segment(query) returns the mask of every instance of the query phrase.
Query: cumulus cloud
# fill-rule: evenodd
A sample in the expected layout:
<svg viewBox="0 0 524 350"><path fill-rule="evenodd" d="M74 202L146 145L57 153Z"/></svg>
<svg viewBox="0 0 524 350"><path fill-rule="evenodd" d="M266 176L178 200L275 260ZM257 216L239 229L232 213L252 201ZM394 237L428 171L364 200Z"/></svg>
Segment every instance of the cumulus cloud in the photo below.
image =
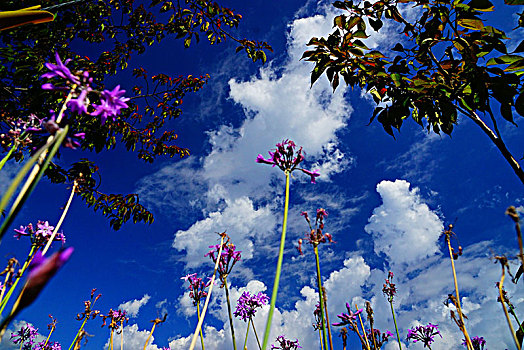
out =
<svg viewBox="0 0 524 350"><path fill-rule="evenodd" d="M393 265L412 263L422 260L437 253L438 249L437 241L443 229L442 222L436 213L430 210L428 206L422 201L417 188L410 189L410 184L404 180L388 181L384 180L377 185L377 191L381 196L383 204L374 210L369 222L365 227L365 231L373 236L375 254L385 254L389 263Z"/></svg>
<svg viewBox="0 0 524 350"><path fill-rule="evenodd" d="M134 318L137 317L140 309L143 306L150 300L150 295L146 294L140 299L136 299L123 303L118 306L118 309L121 309L127 312L127 315Z"/></svg>
<svg viewBox="0 0 524 350"><path fill-rule="evenodd" d="M150 330L140 330L137 324L132 324L124 327L123 334L123 350L132 350L143 349L147 339L150 334ZM160 350L163 348L154 344L154 333L149 340L146 350ZM113 347L120 349L121 336L114 336ZM109 338L104 347L105 348L109 348L109 342L110 342Z"/></svg>

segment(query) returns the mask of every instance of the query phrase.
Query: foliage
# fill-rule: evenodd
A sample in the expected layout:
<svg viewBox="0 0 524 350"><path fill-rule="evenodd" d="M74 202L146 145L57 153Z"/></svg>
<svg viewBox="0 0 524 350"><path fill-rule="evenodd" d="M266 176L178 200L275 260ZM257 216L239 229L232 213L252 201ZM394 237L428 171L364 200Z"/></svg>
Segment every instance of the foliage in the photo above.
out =
<svg viewBox="0 0 524 350"><path fill-rule="evenodd" d="M124 69L131 69L136 82L132 89L133 95L127 103L129 107L113 122L103 124L88 114L69 113L63 123L72 126L71 134L86 133L80 148L97 152L113 149L120 142L130 151L136 152L139 159L150 162L161 156L189 156L189 150L176 144L177 134L169 128L169 122L181 115L184 96L202 89L210 76L172 76L162 73L149 73L142 67L130 67L132 56L144 53L148 47L168 39L181 39L185 47L205 36L210 44L220 43L229 38L240 45L236 52L244 50L250 59L266 61L264 50L271 50L268 44L246 39L237 39L229 32L238 27L242 16L212 1L190 0L176 2L161 0L142 1L126 0L41 0L43 9L56 13L54 22L18 27L0 32L0 130L4 135L0 143L6 152L15 142L19 146L10 156L20 162L28 152L32 152L34 143L42 143L46 137L35 135L32 144L16 138L20 135L13 131L13 126L33 115L42 121L49 117L49 110L58 110L67 96L67 91L42 91L39 78L46 70L45 65L56 51L64 60L71 59L69 66L73 72L90 71L92 89L102 91L106 78L120 74ZM153 222L152 214L139 204L137 195L109 195L93 190L94 186L80 186L81 196L89 204L111 218L111 225L115 230L132 217L134 221ZM56 164L45 172L52 182L59 183L70 180L71 174L76 172L77 162L69 171ZM31 0L15 1L10 0L3 3L3 10L14 10L35 4ZM83 172L84 180L91 172ZM84 56L87 48L91 57Z"/></svg>
<svg viewBox="0 0 524 350"><path fill-rule="evenodd" d="M451 134L460 112L472 120L489 136L524 184L524 173L518 163L507 149L498 130L495 108L500 108L500 115L506 120L514 124L514 113L524 115L524 95L521 77L524 72L524 41L520 43L514 51L510 52L507 42L508 38L504 32L488 24L482 16L483 12L494 11L494 5L488 0L381 0L373 2L334 1L333 6L344 12L334 19L334 31L326 38L312 38L308 44L314 48L305 52L302 58L315 63L311 76L312 85L324 72L335 91L342 77L347 85L362 88L371 93L376 104L371 121L376 118L382 125L387 133L394 136L394 129L400 130L404 120L410 116L419 124L436 133ZM376 32L380 31L385 21L400 32L397 40L392 39L390 51L384 53L369 48L363 40L370 36L368 25ZM408 8L412 11L418 11L410 22L401 14ZM523 0L505 0L507 5L523 5ZM479 112L491 120L491 128L479 117ZM520 14L517 27L524 26L524 14Z"/></svg>

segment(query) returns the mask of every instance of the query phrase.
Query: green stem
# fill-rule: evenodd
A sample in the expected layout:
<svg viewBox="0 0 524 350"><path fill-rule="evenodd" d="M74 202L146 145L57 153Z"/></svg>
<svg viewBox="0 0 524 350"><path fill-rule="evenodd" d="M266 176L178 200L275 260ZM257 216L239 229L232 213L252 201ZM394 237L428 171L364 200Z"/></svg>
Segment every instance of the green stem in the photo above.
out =
<svg viewBox="0 0 524 350"><path fill-rule="evenodd" d="M286 178L285 193L285 197L284 214L280 245L279 253L273 288L270 305L263 342L262 350L265 350L268 343L271 327L272 320L276 302L280 277L283 258L285 242L286 231L287 221L289 202L289 188L290 176L289 171L285 171Z"/></svg>
<svg viewBox="0 0 524 350"><path fill-rule="evenodd" d="M200 334L200 338L201 342L202 350L205 350L204 344L204 340L203 335L201 327L199 332ZM200 309L199 306L200 302L198 300L197 305L197 312L199 322L201 317L200 313Z"/></svg>
<svg viewBox="0 0 524 350"><path fill-rule="evenodd" d="M245 342L244 340L243 350L247 350L247 346L246 348L248 337L250 325L250 323L248 320L248 326L246 331Z"/></svg>
<svg viewBox="0 0 524 350"><path fill-rule="evenodd" d="M227 285L227 278L226 274L223 278L224 285L228 310L228 313L231 331L233 346L234 350L238 349L237 348L236 345L234 329L233 323L233 319L230 302L228 286Z"/></svg>
<svg viewBox="0 0 524 350"><path fill-rule="evenodd" d="M251 317L250 320L250 321L252 325L253 329L256 339L259 349L261 349L261 347L258 335L256 331L256 329L253 321Z"/></svg>
<svg viewBox="0 0 524 350"><path fill-rule="evenodd" d="M19 142L15 141L9 151L0 162L0 170L1 170L9 159L13 152L18 148ZM21 135L25 138L23 135L25 134L23 134Z"/></svg>
<svg viewBox="0 0 524 350"><path fill-rule="evenodd" d="M88 315L86 315L82 324L74 338L73 341L70 346L68 350L71 350L75 344L77 340L87 321L88 317Z"/></svg>
<svg viewBox="0 0 524 350"><path fill-rule="evenodd" d="M321 327L322 335L321 342L323 342L323 348L328 349L328 345L326 331L325 323L323 295L322 290L321 275L319 261L318 245L316 244L315 243L314 248L316 263L317 280L319 297L319 302L321 314L321 321L322 329Z"/></svg>
<svg viewBox="0 0 524 350"><path fill-rule="evenodd" d="M511 304L508 304L509 308L509 313L512 314L516 321L519 326L520 329L523 334L524 334L524 328L522 324L520 322L514 310L514 309Z"/></svg>
<svg viewBox="0 0 524 350"><path fill-rule="evenodd" d="M402 348L399 333L397 324L395 315L392 301L390 301L390 305L393 319L395 327L397 338L399 346L399 349L402 350Z"/></svg>
<svg viewBox="0 0 524 350"><path fill-rule="evenodd" d="M7 293L3 299L1 299L0 306L0 316L2 315L4 310L18 283L26 270L30 264L36 252L35 248L37 247L33 244L26 260L24 264L20 270L17 277Z"/></svg>

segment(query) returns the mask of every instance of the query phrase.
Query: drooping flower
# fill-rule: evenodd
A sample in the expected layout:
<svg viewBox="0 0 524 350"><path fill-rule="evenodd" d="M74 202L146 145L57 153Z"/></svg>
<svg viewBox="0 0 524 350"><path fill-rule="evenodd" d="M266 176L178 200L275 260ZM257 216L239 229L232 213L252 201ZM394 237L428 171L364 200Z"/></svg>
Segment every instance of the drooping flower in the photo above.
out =
<svg viewBox="0 0 524 350"><path fill-rule="evenodd" d="M276 144L276 148L274 152L269 151L270 158L266 159L259 153L256 159L256 163L268 164L279 167L282 171L290 173L295 170L299 170L310 176L312 183L316 183L316 179L320 174L316 171L310 171L297 166L304 160L304 156L302 153L302 146L295 152L297 145L292 141L287 139L279 143Z"/></svg>
<svg viewBox="0 0 524 350"><path fill-rule="evenodd" d="M434 325L430 323L425 326L419 326L409 329L408 330L407 340L413 340L414 343L420 341L424 344L424 347L429 347L434 341L434 336L438 335L443 338L438 329L438 325Z"/></svg>
<svg viewBox="0 0 524 350"><path fill-rule="evenodd" d="M34 341L34 340L38 334L38 329L34 328L32 324L25 324L27 325L21 327L17 332L11 334L10 340L15 344L29 343L32 345Z"/></svg>
<svg viewBox="0 0 524 350"><path fill-rule="evenodd" d="M346 307L348 311L348 313L341 313L340 315L336 315L341 319L341 322L331 324L334 326L345 326L355 321L357 316L363 311L363 309L359 309L355 312L351 311L350 303L346 303Z"/></svg>
<svg viewBox="0 0 524 350"><path fill-rule="evenodd" d="M247 291L242 294L238 300L235 312L234 313L235 317L239 317L246 322L253 318L258 308L262 308L263 306L268 304L269 298L267 295L261 292L252 295Z"/></svg>
<svg viewBox="0 0 524 350"><path fill-rule="evenodd" d="M278 344L277 345L271 344L271 349L290 350L295 350L299 348L302 348L299 343L297 338L295 341L293 341L286 339L284 335L281 335L276 338L276 340Z"/></svg>

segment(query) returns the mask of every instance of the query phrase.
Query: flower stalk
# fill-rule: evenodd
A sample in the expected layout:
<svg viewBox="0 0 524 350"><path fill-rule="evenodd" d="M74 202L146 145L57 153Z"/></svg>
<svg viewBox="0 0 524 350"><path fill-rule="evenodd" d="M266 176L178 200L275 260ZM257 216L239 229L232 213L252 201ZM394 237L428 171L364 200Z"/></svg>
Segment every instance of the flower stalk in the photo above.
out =
<svg viewBox="0 0 524 350"><path fill-rule="evenodd" d="M321 275L319 261L318 244L314 244L314 248L316 263L317 281L319 294L319 298L320 302L319 301L321 316L321 330L322 332L321 343L323 343L326 350L328 349L327 335L325 323L324 304L323 289L321 279Z"/></svg>

